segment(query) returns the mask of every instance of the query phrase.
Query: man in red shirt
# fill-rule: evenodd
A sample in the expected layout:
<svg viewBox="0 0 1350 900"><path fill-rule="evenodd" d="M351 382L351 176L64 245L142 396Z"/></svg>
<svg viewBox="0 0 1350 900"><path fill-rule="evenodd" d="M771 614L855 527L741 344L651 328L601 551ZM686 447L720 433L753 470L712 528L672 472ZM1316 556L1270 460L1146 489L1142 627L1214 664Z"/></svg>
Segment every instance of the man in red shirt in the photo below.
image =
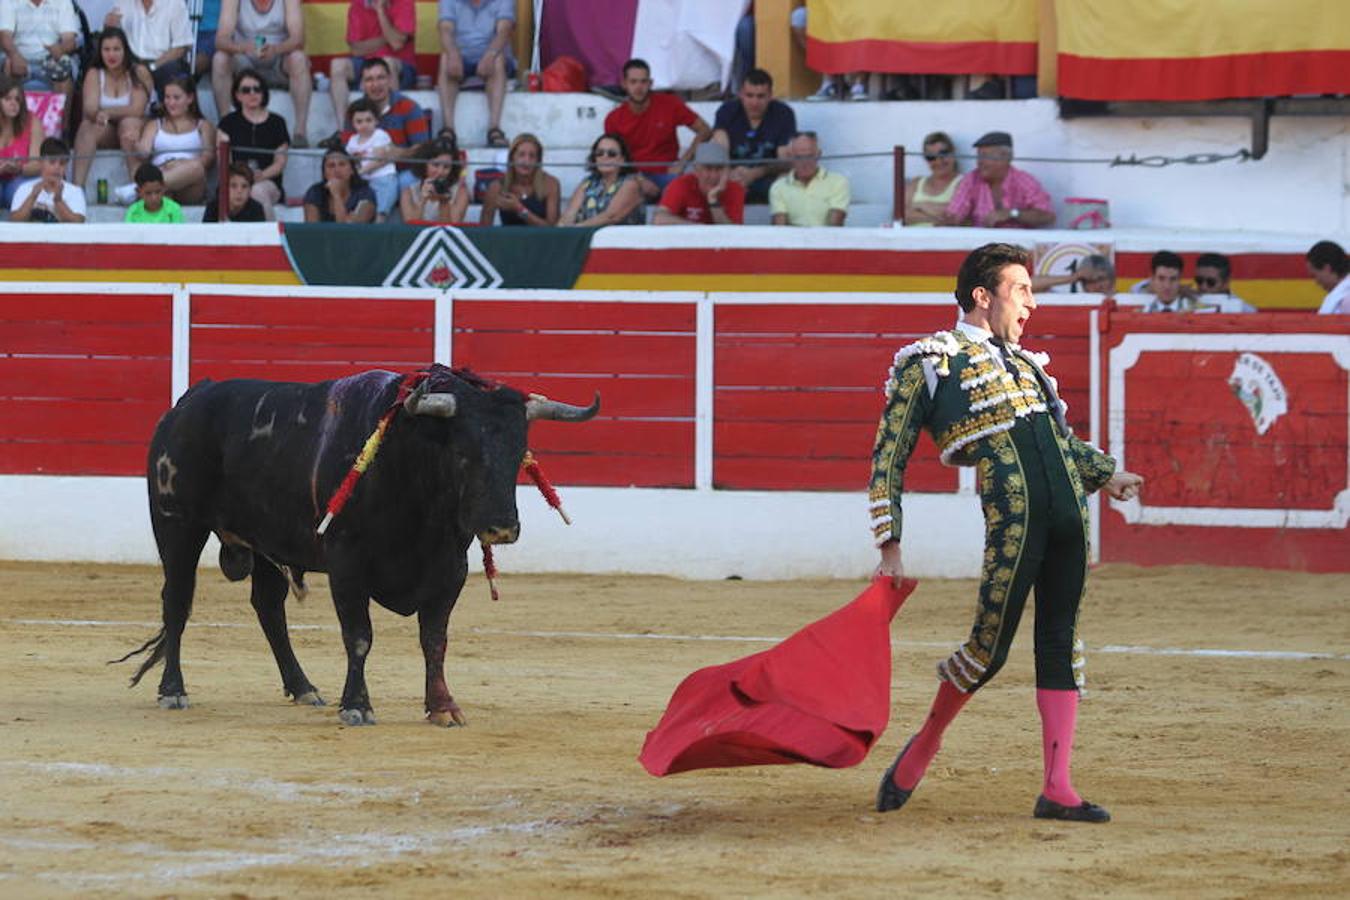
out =
<svg viewBox="0 0 1350 900"><path fill-rule="evenodd" d="M331 96L337 121L342 124L346 118L350 87L361 78L363 61L371 56L386 59L395 83L404 90L412 89L416 81L414 36L416 31L416 10L414 0L349 0L346 39L352 56L335 58L331 64Z"/></svg>
<svg viewBox="0 0 1350 900"><path fill-rule="evenodd" d="M635 162L652 164L639 166L639 184L647 199L654 199L680 174L698 146L710 139L712 133L709 125L674 94L651 92L652 79L649 66L643 59L631 59L623 66L623 84L626 95L625 101L608 114L605 120L605 132L622 136ZM695 131L695 139L686 152L680 156L677 129L681 125Z"/></svg>
<svg viewBox="0 0 1350 900"><path fill-rule="evenodd" d="M653 218L654 225L723 224L743 224L746 189L742 184L729 178L729 157L727 149L717 143L705 143L698 146L694 155L694 172L677 177L666 187Z"/></svg>

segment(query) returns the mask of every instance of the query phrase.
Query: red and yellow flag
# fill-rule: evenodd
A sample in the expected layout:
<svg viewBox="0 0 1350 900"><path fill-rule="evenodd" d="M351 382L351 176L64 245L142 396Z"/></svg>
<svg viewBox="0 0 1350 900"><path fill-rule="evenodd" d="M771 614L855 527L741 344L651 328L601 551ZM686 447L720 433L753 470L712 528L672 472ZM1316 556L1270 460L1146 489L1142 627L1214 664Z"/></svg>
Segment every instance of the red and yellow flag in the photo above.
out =
<svg viewBox="0 0 1350 900"><path fill-rule="evenodd" d="M1084 0L1056 3L1059 94L1073 98L1109 101L1177 101L1350 92L1350 7L1343 0Z"/></svg>
<svg viewBox="0 0 1350 900"><path fill-rule="evenodd" d="M816 71L830 73L859 71L922 74L1034 74L1037 70L1038 0L951 0L942 4L926 0L833 0L827 3L810 3L807 27L807 64Z"/></svg>

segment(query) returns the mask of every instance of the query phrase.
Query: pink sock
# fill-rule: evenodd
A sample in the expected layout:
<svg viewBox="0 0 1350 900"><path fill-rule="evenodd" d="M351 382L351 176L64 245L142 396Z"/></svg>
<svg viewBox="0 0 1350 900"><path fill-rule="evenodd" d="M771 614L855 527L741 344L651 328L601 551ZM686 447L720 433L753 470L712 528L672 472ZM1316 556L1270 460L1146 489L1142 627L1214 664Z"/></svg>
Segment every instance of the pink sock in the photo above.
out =
<svg viewBox="0 0 1350 900"><path fill-rule="evenodd" d="M945 730L972 695L962 692L949 682L943 680L940 685L929 714L924 724L912 740L894 775L895 784L905 790L912 790L922 778L941 745L941 739Z"/></svg>
<svg viewBox="0 0 1350 900"><path fill-rule="evenodd" d="M1037 703L1042 723L1044 774L1043 794L1047 799L1065 806L1079 806L1083 799L1073 789L1070 777L1070 765L1079 697L1078 690L1059 690L1037 689Z"/></svg>

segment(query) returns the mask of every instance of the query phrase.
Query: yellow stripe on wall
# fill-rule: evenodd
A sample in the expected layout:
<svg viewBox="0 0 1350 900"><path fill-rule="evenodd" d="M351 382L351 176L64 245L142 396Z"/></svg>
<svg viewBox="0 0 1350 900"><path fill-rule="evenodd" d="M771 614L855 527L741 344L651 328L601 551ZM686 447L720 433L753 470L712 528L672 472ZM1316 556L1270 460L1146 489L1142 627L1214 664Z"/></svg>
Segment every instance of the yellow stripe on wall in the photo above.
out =
<svg viewBox="0 0 1350 900"><path fill-rule="evenodd" d="M1341 0L1116 0L1061 0L1056 6L1059 52L1080 56L1113 59L1192 58L1238 54L1311 50L1342 50L1350 46L1350 5Z"/></svg>
<svg viewBox="0 0 1350 900"><path fill-rule="evenodd" d="M1035 42L1038 38L1038 0L949 0L943 3L921 0L833 0L829 3L814 3L809 6L808 30L811 37L830 42L869 40L920 42Z"/></svg>

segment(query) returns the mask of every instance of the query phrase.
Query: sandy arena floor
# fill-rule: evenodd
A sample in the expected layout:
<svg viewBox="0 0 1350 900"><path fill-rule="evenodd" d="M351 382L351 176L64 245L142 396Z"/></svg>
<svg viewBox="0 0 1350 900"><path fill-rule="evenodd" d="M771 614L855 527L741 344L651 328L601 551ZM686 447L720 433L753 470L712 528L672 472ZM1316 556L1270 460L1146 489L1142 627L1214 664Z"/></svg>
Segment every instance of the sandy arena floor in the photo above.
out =
<svg viewBox="0 0 1350 900"><path fill-rule="evenodd" d="M1031 680L1029 621L1005 671L958 719L935 766L904 811L881 816L870 810L878 775L924 713L935 685L932 664L965 635L973 605L973 582L924 581L897 618L892 727L867 763L843 772L796 766L649 777L634 758L678 681L691 670L765 648L749 638L780 637L853 597L863 582L709 583L633 577L503 577L503 602L491 604L482 579L472 579L452 620L449 682L471 725L442 730L421 721L421 668L414 623L377 609L368 677L379 726L341 728L334 708L301 708L284 701L274 664L241 586L204 569L183 658L192 709L166 712L155 705L158 669L129 691L130 665L104 666L151 635L158 626L158 572L147 567L0 563L0 897L153 897L740 896L1346 896L1349 889L1350 578L1244 570L1103 568L1095 573L1084 618L1090 694L1083 704L1075 762L1076 785L1116 817L1105 827L1042 822L1029 817L1040 779L1039 729ZM313 576L310 600L290 606L298 655L330 702L340 695L344 658L324 580ZM1260 652L1249 655L1159 653L1168 649Z"/></svg>

